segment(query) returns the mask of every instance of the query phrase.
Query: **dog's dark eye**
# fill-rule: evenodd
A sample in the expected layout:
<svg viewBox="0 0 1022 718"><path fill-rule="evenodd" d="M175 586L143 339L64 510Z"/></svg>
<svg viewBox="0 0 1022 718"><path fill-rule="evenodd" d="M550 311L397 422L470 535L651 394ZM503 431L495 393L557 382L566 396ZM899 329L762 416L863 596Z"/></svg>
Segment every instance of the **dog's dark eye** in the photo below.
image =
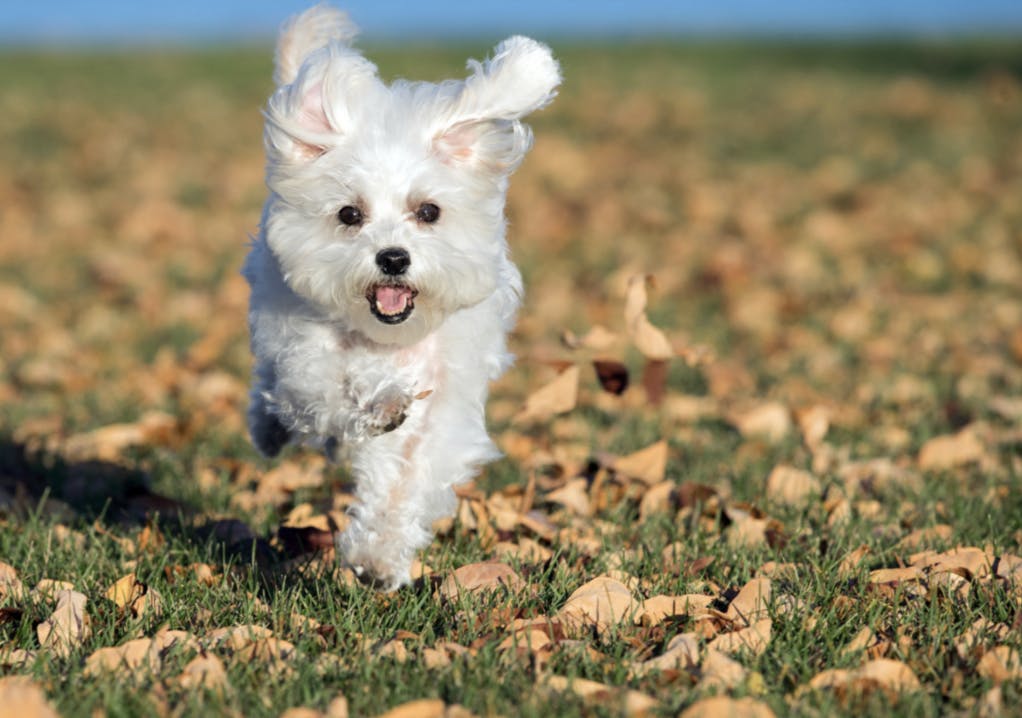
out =
<svg viewBox="0 0 1022 718"><path fill-rule="evenodd" d="M349 226L356 226L362 224L363 220L363 212L357 207L349 205L340 209L338 213L338 220L343 224Z"/></svg>
<svg viewBox="0 0 1022 718"><path fill-rule="evenodd" d="M436 222L440 215L440 209L436 204L426 202L420 205L415 212L416 219L420 222L431 224Z"/></svg>

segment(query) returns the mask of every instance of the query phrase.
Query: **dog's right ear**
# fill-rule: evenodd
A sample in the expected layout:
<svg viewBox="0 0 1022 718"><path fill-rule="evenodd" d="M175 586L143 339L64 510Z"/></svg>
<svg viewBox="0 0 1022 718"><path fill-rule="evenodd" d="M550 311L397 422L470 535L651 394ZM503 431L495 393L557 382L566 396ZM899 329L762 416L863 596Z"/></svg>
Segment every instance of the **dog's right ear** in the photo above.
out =
<svg viewBox="0 0 1022 718"><path fill-rule="evenodd" d="M277 162L305 162L318 156L352 125L350 99L370 91L370 86L378 85L377 68L349 45L357 33L357 28L344 12L325 4L319 4L292 19L282 29L276 50L274 79L278 87L270 99L265 112L266 119L265 140L268 157Z"/></svg>

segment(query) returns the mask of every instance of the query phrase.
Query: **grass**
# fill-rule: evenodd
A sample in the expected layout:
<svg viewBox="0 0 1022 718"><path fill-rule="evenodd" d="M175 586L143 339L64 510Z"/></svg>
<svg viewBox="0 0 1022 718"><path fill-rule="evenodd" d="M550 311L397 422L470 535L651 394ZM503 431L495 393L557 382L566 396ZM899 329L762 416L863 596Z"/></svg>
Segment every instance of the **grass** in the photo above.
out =
<svg viewBox="0 0 1022 718"><path fill-rule="evenodd" d="M1016 43L810 45L662 43L556 47L567 79L560 98L535 119L536 147L514 179L508 208L513 249L529 291L513 343L520 363L493 388L491 429L509 456L486 469L451 524L421 557L433 574L389 596L350 581L328 558L298 552L278 530L287 522L320 526L343 515L348 475L295 451L282 464L313 477L299 486L273 488L274 464L257 458L242 430L248 361L244 321L247 292L236 272L263 202L259 110L271 85L267 48L103 53L5 53L0 69L0 462L0 559L15 572L26 593L0 586L0 673L30 676L62 715L279 715L297 706L322 711L343 695L352 715L376 715L414 699L436 698L479 715L617 715L628 712L626 689L652 697L654 715L674 715L715 692L762 701L778 715L967 715L1018 699L1019 667L990 670L996 647L1018 650L1018 582L953 567L968 587L956 593L928 572L888 584L872 580L876 569L910 566L917 550L987 546L1003 567L1022 550L1018 402L1022 394L1022 258L1018 127L1022 125L1021 54ZM705 665L641 675L635 666L664 652L676 635L695 631L702 647L734 627L693 614L565 636L553 627L550 648L516 651L502 647L516 618L560 624L559 612L574 590L601 574L628 580L633 599L690 594L714 596L722 613L746 583L770 570L770 562L786 565L772 574L771 637L761 652L737 652L744 675L724 689L709 687ZM699 362L670 361L661 404L650 403L642 387L644 356L623 337L623 289L633 274L652 274L648 317L680 347L706 349ZM507 559L527 588L442 599L438 587L456 568L498 557L498 546L532 544L547 553ZM509 421L529 392L551 377L549 358L578 363L584 370L579 404L572 412L522 427ZM37 630L56 608L37 586L46 579L69 582L86 598L91 630L63 655L42 643ZM808 684L825 670L861 667L867 655L845 648L865 627L874 632L868 655L900 661L919 679L918 691L864 680L813 692ZM448 77L484 47L373 49L384 76ZM96 651L165 630L187 630L194 641L165 650L156 668L86 669ZM663 439L668 446L663 511L646 513L642 502L657 486L614 474L608 454L626 455ZM162 598L162 610L134 612L106 597L108 588L128 573ZM534 507L553 529L502 526L495 507L520 502L530 475L538 487ZM809 471L820 492L790 502L765 487L778 464ZM773 440L742 429L741 417L768 402L779 402L792 422ZM600 391L588 362L597 356L624 362L631 386L620 399ZM209 689L185 687L179 677L197 656L216 656L227 677ZM620 335L608 350L568 350L560 339L566 328L581 336L597 323ZM581 474L594 513L575 512L547 496ZM923 454L963 429L979 444L936 462ZM605 683L596 697L550 688L552 675ZM224 643L219 629L260 626L276 641ZM815 406L829 417L823 441L810 438L797 421ZM103 427L124 423L141 438L119 443ZM978 643L955 648L981 618ZM769 528L742 541L743 520ZM850 570L841 562L861 546L869 550ZM702 401L699 415L685 414L680 402ZM917 542L920 529L950 528ZM855 479L868 459L882 466Z"/></svg>

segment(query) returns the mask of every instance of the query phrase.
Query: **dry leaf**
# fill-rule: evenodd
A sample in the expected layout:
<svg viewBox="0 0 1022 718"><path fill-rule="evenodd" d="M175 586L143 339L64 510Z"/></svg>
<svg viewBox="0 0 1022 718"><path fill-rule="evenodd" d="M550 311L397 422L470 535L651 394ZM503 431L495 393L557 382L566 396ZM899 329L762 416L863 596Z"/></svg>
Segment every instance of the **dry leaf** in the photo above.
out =
<svg viewBox="0 0 1022 718"><path fill-rule="evenodd" d="M5 715L18 718L60 718L60 715L48 700L42 688L27 676L5 676L0 679L0 711Z"/></svg>
<svg viewBox="0 0 1022 718"><path fill-rule="evenodd" d="M517 423L545 420L555 415L568 412L575 408L578 396L579 370L578 366L572 365L559 374L556 378L527 397L524 408L514 417L513 422Z"/></svg>
<svg viewBox="0 0 1022 718"><path fill-rule="evenodd" d="M680 714L679 718L774 718L775 714L767 705L751 697L733 698L726 696L714 696L699 700Z"/></svg>
<svg viewBox="0 0 1022 718"><path fill-rule="evenodd" d="M651 697L638 691L617 688L598 682L580 678L569 679L563 676L551 675L546 678L546 687L557 692L566 692L570 691L582 698L587 704L604 706L609 702L616 702L624 698L623 715L630 717L638 717L650 715L660 704Z"/></svg>
<svg viewBox="0 0 1022 718"><path fill-rule="evenodd" d="M588 491L589 483L586 479L580 478L569 481L559 488L546 494L544 500L562 505L577 516L587 517L592 515L593 511Z"/></svg>
<svg viewBox="0 0 1022 718"><path fill-rule="evenodd" d="M806 506L812 498L821 494L821 486L819 480L808 472L787 465L778 465L771 472L767 479L766 492L770 499L789 506Z"/></svg>
<svg viewBox="0 0 1022 718"><path fill-rule="evenodd" d="M643 601L641 611L636 617L635 621L644 625L654 625L660 623L669 618L704 615L715 601L714 597L700 594L689 594L676 596L656 595Z"/></svg>
<svg viewBox="0 0 1022 718"><path fill-rule="evenodd" d="M646 358L663 361L672 358L675 353L673 347L661 330L653 326L646 315L647 294L646 287L648 277L640 275L635 275L629 279L625 300L624 316L627 331L636 347Z"/></svg>
<svg viewBox="0 0 1022 718"><path fill-rule="evenodd" d="M772 636L772 622L768 617L757 621L748 627L720 635L708 644L707 648L731 655L744 651L759 656L766 648Z"/></svg>
<svg viewBox="0 0 1022 718"><path fill-rule="evenodd" d="M637 479L650 486L654 485L664 480L665 473L668 456L668 445L666 441L660 440L653 444L631 454L615 459L610 466L617 474L631 478Z"/></svg>
<svg viewBox="0 0 1022 718"><path fill-rule="evenodd" d="M57 656L65 658L77 647L87 640L91 634L91 620L85 609L87 598L84 594L69 590L60 590L55 595L57 605L51 616L37 626L37 635L41 645L53 651Z"/></svg>
<svg viewBox="0 0 1022 718"><path fill-rule="evenodd" d="M755 578L748 582L732 600L725 615L727 619L738 625L750 626L768 617L768 605L770 601L772 592L772 584L769 578Z"/></svg>
<svg viewBox="0 0 1022 718"><path fill-rule="evenodd" d="M700 660L700 643L699 636L694 633L684 633L676 636L671 640L662 654L633 666L632 674L637 677L643 677L654 671L682 670L690 672L697 668Z"/></svg>
<svg viewBox="0 0 1022 718"><path fill-rule="evenodd" d="M526 585L519 575L508 565L497 562L484 562L461 566L446 577L439 588L440 595L449 600L457 600L463 593L467 594L488 592L496 590L504 590L514 593L523 589Z"/></svg>
<svg viewBox="0 0 1022 718"><path fill-rule="evenodd" d="M605 576L600 576L586 583L571 594L556 616L566 627L577 631L594 627L598 633L602 633L609 628L629 619L641 608L640 602L636 601L627 586L615 579Z"/></svg>
<svg viewBox="0 0 1022 718"><path fill-rule="evenodd" d="M742 412L732 414L729 419L743 437L747 439L760 438L772 442L778 442L782 440L790 433L792 426L790 414L786 406L777 402L767 402Z"/></svg>
<svg viewBox="0 0 1022 718"><path fill-rule="evenodd" d="M26 594L25 589L14 568L8 564L0 562L0 599L9 598L14 601L20 601L24 599Z"/></svg>
<svg viewBox="0 0 1022 718"><path fill-rule="evenodd" d="M141 680L147 675L139 671L143 668L150 674L159 672L162 662L159 650L153 651L153 639L141 638L128 641L116 647L103 647L92 653L85 662L85 675L95 677L100 676L104 673L119 673L123 676Z"/></svg>
<svg viewBox="0 0 1022 718"><path fill-rule="evenodd" d="M446 712L446 706L443 700L437 699L421 699L408 702L400 705L376 717L379 718L445 718Z"/></svg>
<svg viewBox="0 0 1022 718"><path fill-rule="evenodd" d="M701 675L699 687L705 689L713 688L727 690L740 685L746 678L748 671L739 663L721 652L714 650L706 650L700 669Z"/></svg>
<svg viewBox="0 0 1022 718"><path fill-rule="evenodd" d="M869 692L877 688L883 688L896 692L911 692L922 688L913 671L902 661L881 658L872 660L854 669L833 669L824 671L811 679L807 687L810 690L844 688L859 692Z"/></svg>
<svg viewBox="0 0 1022 718"><path fill-rule="evenodd" d="M967 464L983 462L986 458L986 450L972 429L967 428L956 434L935 437L929 440L921 447L918 458L919 468L923 470L936 471L953 469Z"/></svg>
<svg viewBox="0 0 1022 718"><path fill-rule="evenodd" d="M977 664L977 671L979 675L998 684L1008 680L1017 680L1022 677L1022 660L1017 650L1009 646L1001 645L986 652Z"/></svg>

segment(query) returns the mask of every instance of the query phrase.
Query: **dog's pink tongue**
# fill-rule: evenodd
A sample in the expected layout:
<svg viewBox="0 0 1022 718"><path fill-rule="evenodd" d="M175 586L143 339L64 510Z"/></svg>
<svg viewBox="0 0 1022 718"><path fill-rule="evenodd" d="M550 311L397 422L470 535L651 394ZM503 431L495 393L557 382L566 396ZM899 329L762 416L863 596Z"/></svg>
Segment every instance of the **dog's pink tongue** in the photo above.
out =
<svg viewBox="0 0 1022 718"><path fill-rule="evenodd" d="M378 310L385 314L397 314L404 311L411 297L411 290L405 287L387 286L381 286L376 289L375 297Z"/></svg>

